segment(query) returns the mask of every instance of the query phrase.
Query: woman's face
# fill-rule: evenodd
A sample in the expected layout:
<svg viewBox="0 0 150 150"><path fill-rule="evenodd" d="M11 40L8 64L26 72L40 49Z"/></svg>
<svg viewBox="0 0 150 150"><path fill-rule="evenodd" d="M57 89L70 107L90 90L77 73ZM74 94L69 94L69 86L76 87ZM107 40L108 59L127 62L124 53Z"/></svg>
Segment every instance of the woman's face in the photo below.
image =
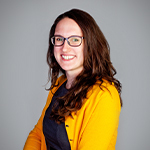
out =
<svg viewBox="0 0 150 150"><path fill-rule="evenodd" d="M67 42L67 40L65 40L64 44L61 46L54 46L54 55L56 60L63 70L65 70L66 74L75 75L77 75L82 71L83 67L83 60L84 56L83 55L84 43L83 39L81 45L74 47L70 46ZM83 35L82 31L76 22L72 19L68 18L65 18L60 21L59 22L56 27L54 35L58 35L63 37L66 38L71 37L69 36L74 36L74 35L83 37ZM59 38L58 40L60 40ZM76 40L75 38L74 40Z"/></svg>

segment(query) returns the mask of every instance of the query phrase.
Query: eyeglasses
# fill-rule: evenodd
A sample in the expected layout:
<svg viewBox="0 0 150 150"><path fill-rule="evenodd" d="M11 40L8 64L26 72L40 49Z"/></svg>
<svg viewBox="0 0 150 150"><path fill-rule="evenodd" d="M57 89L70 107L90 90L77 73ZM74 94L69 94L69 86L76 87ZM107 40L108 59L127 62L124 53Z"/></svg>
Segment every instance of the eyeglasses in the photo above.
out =
<svg viewBox="0 0 150 150"><path fill-rule="evenodd" d="M77 47L81 45L82 41L82 40L84 37L74 35L67 38L61 37L63 36L56 35L52 37L51 40L52 44L55 46L62 46L64 43L66 39L67 41L67 42L70 46L75 47Z"/></svg>

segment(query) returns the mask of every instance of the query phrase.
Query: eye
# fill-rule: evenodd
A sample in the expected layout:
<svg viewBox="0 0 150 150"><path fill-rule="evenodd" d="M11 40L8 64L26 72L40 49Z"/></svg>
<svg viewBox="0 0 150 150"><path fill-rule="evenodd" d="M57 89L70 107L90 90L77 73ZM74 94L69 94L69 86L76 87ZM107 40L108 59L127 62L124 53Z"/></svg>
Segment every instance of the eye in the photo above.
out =
<svg viewBox="0 0 150 150"><path fill-rule="evenodd" d="M72 41L74 42L78 42L80 40L77 38L73 38Z"/></svg>
<svg viewBox="0 0 150 150"><path fill-rule="evenodd" d="M63 41L63 38L59 37L55 37L56 39L54 40L59 41Z"/></svg>

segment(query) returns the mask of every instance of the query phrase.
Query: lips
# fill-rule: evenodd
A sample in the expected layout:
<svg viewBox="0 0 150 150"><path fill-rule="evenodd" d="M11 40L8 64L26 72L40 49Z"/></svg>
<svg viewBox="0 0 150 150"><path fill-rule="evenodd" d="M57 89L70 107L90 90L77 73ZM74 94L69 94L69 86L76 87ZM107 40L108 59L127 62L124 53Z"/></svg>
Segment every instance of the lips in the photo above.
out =
<svg viewBox="0 0 150 150"><path fill-rule="evenodd" d="M62 55L61 55L63 59L68 60L70 60L74 58L75 56Z"/></svg>

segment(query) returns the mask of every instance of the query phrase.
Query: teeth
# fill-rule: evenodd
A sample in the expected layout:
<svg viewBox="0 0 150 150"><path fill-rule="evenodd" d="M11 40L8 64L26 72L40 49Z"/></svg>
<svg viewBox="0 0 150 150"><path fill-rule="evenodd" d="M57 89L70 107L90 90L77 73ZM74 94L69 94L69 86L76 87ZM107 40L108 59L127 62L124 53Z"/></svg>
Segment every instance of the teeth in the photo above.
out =
<svg viewBox="0 0 150 150"><path fill-rule="evenodd" d="M76 56L66 56L62 55L63 58L67 60L74 58Z"/></svg>

